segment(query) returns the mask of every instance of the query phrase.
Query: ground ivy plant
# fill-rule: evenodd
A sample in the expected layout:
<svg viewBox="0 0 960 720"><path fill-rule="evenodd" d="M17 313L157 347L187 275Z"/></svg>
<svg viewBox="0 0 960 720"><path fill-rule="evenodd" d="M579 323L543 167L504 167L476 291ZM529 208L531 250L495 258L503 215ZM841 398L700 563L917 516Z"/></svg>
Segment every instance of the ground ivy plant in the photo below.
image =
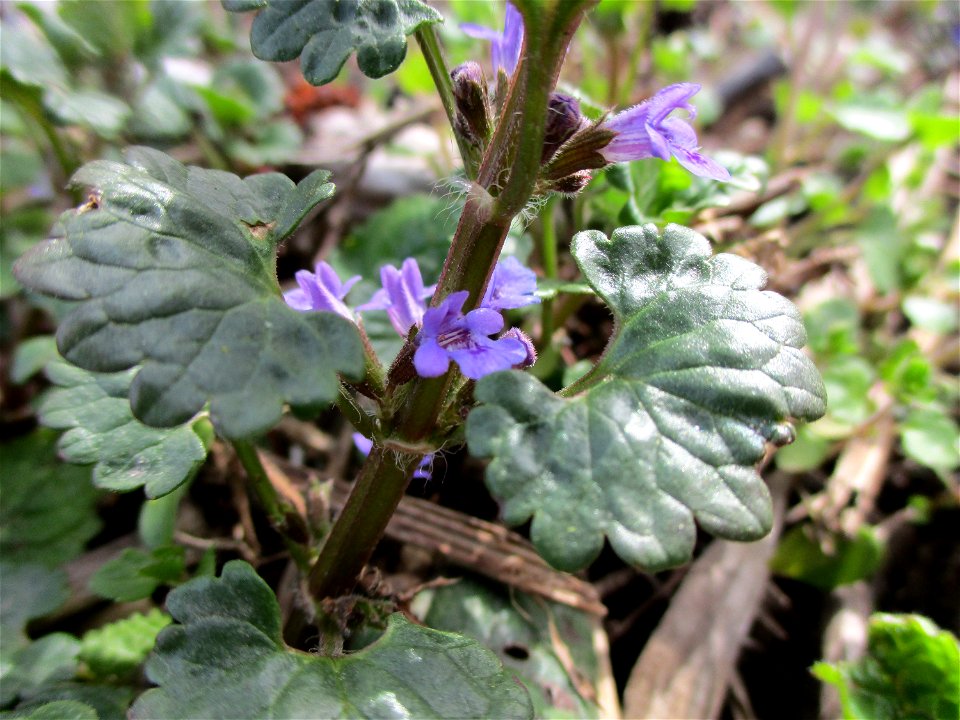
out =
<svg viewBox="0 0 960 720"><path fill-rule="evenodd" d="M693 126L695 82L672 84L633 108L586 118L575 98L554 88L571 39L593 4L592 0L512 1L502 31L470 25L464 31L491 44L492 68L473 61L448 70L434 27L442 16L420 0L222 0L228 12L256 12L250 40L255 55L270 62L300 58L305 78L316 85L332 80L353 52L364 74L377 78L398 68L413 34L428 65L461 152L467 193L440 277L424 278L414 258L380 268L381 288L360 305L347 303L357 277L343 278L325 261L296 273L296 286L280 291L275 254L308 213L336 191L321 168L297 184L275 172L246 177L186 165L157 150L134 146L120 158L87 163L70 180L84 202L62 214L49 239L18 261L15 276L28 289L72 303L57 332L58 357L38 352L54 389L39 408L43 423L66 431L59 448L66 460L96 464L95 484L114 491L143 486L149 498L160 498L189 482L216 436L232 444L252 490L302 573L306 622L317 627L323 648L339 647L330 602L352 592L411 479L428 471L434 452L466 444L474 456L489 459L486 481L510 525L531 520L535 549L555 568L571 571L588 566L606 542L628 563L651 571L684 563L690 557L698 527L719 537L752 541L771 529L770 498L755 466L769 447L792 441L792 420L813 420L825 412L825 386L804 352L804 326L793 304L765 288L765 271L741 257L719 254L698 233L677 225L637 225L575 234L571 248L583 280L538 292L536 274L502 250L514 219L532 206L583 191L598 170L619 162L676 160L687 171L716 184L731 179L727 168L700 152ZM381 637L356 654L309 655L285 644L277 598L249 565L233 560L217 577L199 577L173 590L145 674L157 686L134 701L131 717L530 716L533 706L525 688L479 641L390 616ZM287 413L311 418L333 403L347 416L367 457L330 532L319 533L271 483L254 444ZM543 303L566 291L596 295L610 309L615 325L607 347L593 368L556 393L531 373L538 348L550 342L506 326L505 312ZM391 359L377 356L364 323L385 312L402 348ZM180 582L178 571L150 582Z"/></svg>

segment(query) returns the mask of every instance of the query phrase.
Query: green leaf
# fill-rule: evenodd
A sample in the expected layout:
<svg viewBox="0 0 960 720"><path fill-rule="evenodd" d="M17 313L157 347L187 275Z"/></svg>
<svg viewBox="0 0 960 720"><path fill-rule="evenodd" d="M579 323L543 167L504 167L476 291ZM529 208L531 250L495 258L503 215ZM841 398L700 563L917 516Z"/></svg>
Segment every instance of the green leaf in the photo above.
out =
<svg viewBox="0 0 960 720"><path fill-rule="evenodd" d="M52 336L45 335L30 338L22 342L15 348L13 360L10 372L10 380L16 384L23 384L46 366L50 362L59 357L56 347L55 340Z"/></svg>
<svg viewBox="0 0 960 720"><path fill-rule="evenodd" d="M3 471L0 508L0 555L9 562L42 564L55 567L79 555L87 541L101 529L95 506L98 492L90 485L89 470L60 462L55 455L55 433L42 430L0 446Z"/></svg>
<svg viewBox="0 0 960 720"><path fill-rule="evenodd" d="M789 445L779 449L775 457L776 466L781 470L794 473L806 472L818 468L828 456L832 445L830 441L820 436L813 431L817 424L800 426L797 430L797 435L795 441Z"/></svg>
<svg viewBox="0 0 960 720"><path fill-rule="evenodd" d="M416 260L427 285L435 281L439 274L456 228L458 211L455 203L453 208L447 200L419 194L403 198L376 212L354 229L338 246L333 256L332 264L345 276L357 274L379 283L380 268L388 263L399 267L405 258L411 257Z"/></svg>
<svg viewBox="0 0 960 720"><path fill-rule="evenodd" d="M159 140L168 140L181 137L189 133L193 126L187 99L192 91L176 84L170 77L161 77L143 88L133 103L132 116L128 125L128 130L139 138L147 138Z"/></svg>
<svg viewBox="0 0 960 720"><path fill-rule="evenodd" d="M172 622L170 616L155 607L147 614L136 613L124 619L87 632L82 637L79 658L95 676L107 679L113 677L125 678L131 675L142 664L153 647L157 636L161 630Z"/></svg>
<svg viewBox="0 0 960 720"><path fill-rule="evenodd" d="M805 326L808 333L810 349L818 355L844 355L855 354L859 351L860 342L859 338L861 322L859 309L853 301L843 298L834 298L819 304L807 311L804 315Z"/></svg>
<svg viewBox="0 0 960 720"><path fill-rule="evenodd" d="M3 38L0 48L0 68L11 76L19 84L35 87L65 86L68 84L66 71L60 59L50 45L23 28L16 28L8 23L0 23L0 34Z"/></svg>
<svg viewBox="0 0 960 720"><path fill-rule="evenodd" d="M228 140L225 150L230 157L250 167L281 164L295 160L300 152L303 141L303 135L299 127L294 121L287 119L280 119L248 129L252 135L249 140L238 136Z"/></svg>
<svg viewBox="0 0 960 720"><path fill-rule="evenodd" d="M46 11L28 2L19 2L16 7L31 20L44 35L64 63L72 68L76 67L95 58L97 54L96 49L66 23L54 12Z"/></svg>
<svg viewBox="0 0 960 720"><path fill-rule="evenodd" d="M855 98L829 107L828 111L841 126L848 130L859 133L876 140L890 142L897 142L907 139L912 131L908 113L906 108L889 105L882 100L874 98Z"/></svg>
<svg viewBox="0 0 960 720"><path fill-rule="evenodd" d="M66 680L74 677L78 668L79 641L74 637L65 633L53 633L44 636L4 658L2 674L0 672L0 705L7 705L17 697L29 695L43 686L62 680Z"/></svg>
<svg viewBox="0 0 960 720"><path fill-rule="evenodd" d="M833 432L822 434L826 437L836 437L838 432L841 436L866 420L873 411L874 405L868 394L876 378L873 366L861 356L841 356L832 361L823 371L823 379L829 400L829 414L826 422L837 426Z"/></svg>
<svg viewBox="0 0 960 720"><path fill-rule="evenodd" d="M98 720L99 716L95 709L81 702L69 700L51 702L17 711L9 715L5 715L2 717L23 718L27 720Z"/></svg>
<svg viewBox="0 0 960 720"><path fill-rule="evenodd" d="M262 8L254 20L251 32L251 45L254 55L263 60L282 62L301 58L301 69L307 81L315 85L322 85L334 79L351 53L356 51L358 67L367 77L378 78L395 71L404 59L406 51L406 37L425 24L441 22L442 18L439 13L419 0L268 0L261 2L223 0L224 7L230 11L239 12Z"/></svg>
<svg viewBox="0 0 960 720"><path fill-rule="evenodd" d="M796 308L779 294L760 291L767 278L761 268L733 255L711 257L708 241L684 227L668 226L661 235L653 225L617 229L610 240L597 231L580 232L571 248L586 278L615 314L616 330L595 377L607 379L572 399L558 398L532 376L514 371L493 374L478 382L475 395L482 406L470 413L466 437L474 455L494 458L487 471L487 486L503 504L503 519L514 525L534 516L530 534L538 551L554 566L567 571L584 567L600 553L605 535L626 562L657 570L689 559L695 539L695 518L703 529L721 537L740 540L761 538L770 528L771 510L767 489L753 466L762 456L768 439L783 445L793 434L787 418L813 419L825 412L824 387L815 368L800 350L806 336Z"/></svg>
<svg viewBox="0 0 960 720"><path fill-rule="evenodd" d="M488 650L461 636L411 625L399 614L391 615L386 632L377 642L356 653L333 658L292 651L282 643L279 605L272 591L246 562L232 561L225 566L220 579L199 578L169 594L166 607L180 624L163 630L146 667L147 677L160 686L141 695L131 710L130 718L183 717L255 717L288 718L371 717L530 717L530 699Z"/></svg>
<svg viewBox="0 0 960 720"><path fill-rule="evenodd" d="M45 704L66 701L78 702L94 708L100 720L124 720L134 692L132 687L71 681L47 684L30 693L29 699L22 701L16 708L17 712L32 711Z"/></svg>
<svg viewBox="0 0 960 720"><path fill-rule="evenodd" d="M770 563L772 571L783 576L801 580L825 591L869 577L878 569L884 558L884 545L870 525L861 527L854 538L838 537L831 538L832 553L827 554L818 539L811 537L808 527L798 526L788 531L781 540Z"/></svg>
<svg viewBox="0 0 960 720"><path fill-rule="evenodd" d="M811 670L822 681L835 685L839 691L844 718L848 720L867 718L874 720L937 720L960 717L960 645L953 635L922 616L883 614L877 613L870 618L867 656L855 662L816 663Z"/></svg>
<svg viewBox="0 0 960 720"><path fill-rule="evenodd" d="M960 465L960 429L951 416L936 407L911 409L900 426L901 441L904 454L920 464L945 474L951 472Z"/></svg>
<svg viewBox="0 0 960 720"><path fill-rule="evenodd" d="M0 563L0 576L2 576L3 592L0 596L0 633L3 637L3 642L0 646L4 652L24 646L29 642L25 633L26 626L30 620L42 617L58 609L66 600L69 594L65 573L34 564L14 563L5 557Z"/></svg>
<svg viewBox="0 0 960 720"><path fill-rule="evenodd" d="M476 640L495 652L504 666L517 674L531 695L535 717L595 718L599 715L598 708L580 693L577 682L571 677L556 651L560 644L583 682L595 690L598 679L598 660L593 647L593 631L588 615L557 603L547 603L524 593L496 591L489 585L462 578L458 583L422 592L414 601L414 609L428 627L461 633Z"/></svg>
<svg viewBox="0 0 960 720"><path fill-rule="evenodd" d="M108 61L121 60L132 50L136 40L149 25L151 20L148 0L67 0L58 4L58 11L61 19L90 44Z"/></svg>
<svg viewBox="0 0 960 720"><path fill-rule="evenodd" d="M913 325L937 333L946 335L955 331L960 323L960 314L956 303L919 295L911 295L904 298L902 304L904 313L909 319Z"/></svg>
<svg viewBox="0 0 960 720"><path fill-rule="evenodd" d="M873 282L880 292L887 293L902 289L904 282L904 261L907 250L906 240L898 228L898 217L888 205L873 207L857 228L856 239Z"/></svg>
<svg viewBox="0 0 960 720"><path fill-rule="evenodd" d="M88 89L69 90L57 89L49 89L44 93L43 104L61 124L75 124L90 128L103 138L114 139L123 129L132 112L130 107L123 101L100 91Z"/></svg>
<svg viewBox="0 0 960 720"><path fill-rule="evenodd" d="M148 498L159 497L175 489L193 476L206 459L208 447L189 424L161 429L148 427L133 417L128 398L130 385L137 370L106 374L88 372L58 358L46 366L46 375L57 386L43 397L38 410L40 421L45 426L60 429L67 428L58 445L62 458L80 464L94 463L93 480L94 486L115 491L125 491L143 487Z"/></svg>
<svg viewBox="0 0 960 720"><path fill-rule="evenodd" d="M126 549L117 557L105 563L93 576L89 582L89 588L98 595L119 602L127 602L148 597L162 584L171 584L181 579L185 569L184 549L179 546L166 546L155 549L149 553L136 548Z"/></svg>
<svg viewBox="0 0 960 720"><path fill-rule="evenodd" d="M25 633L29 620L45 616L58 609L67 599L69 592L65 573L33 564L15 563L7 559L0 563L0 577L2 581L2 593L0 599L0 708L9 704L20 694L42 684L48 680L72 676L78 644L75 639L61 633L50 635L32 644ZM64 654L63 660L57 660L60 653ZM70 641L77 644L77 649L70 645Z"/></svg>
<svg viewBox="0 0 960 720"><path fill-rule="evenodd" d="M190 420L209 400L211 420L226 438L249 437L270 428L279 418L286 402L303 415L334 399L338 390L337 372L359 377L363 367L362 347L354 324L332 312L300 313L285 305L275 281L275 245L293 230L296 220L334 191L324 171L316 171L298 185L274 172L241 179L229 173L186 167L159 151L138 147L127 152L127 163L97 161L80 168L71 184L92 187L92 201L62 215L54 238L29 251L14 267L20 283L43 293L81 302L58 328L58 347L67 361L93 372L114 372L141 365L129 389L133 415L149 426L170 427Z"/></svg>

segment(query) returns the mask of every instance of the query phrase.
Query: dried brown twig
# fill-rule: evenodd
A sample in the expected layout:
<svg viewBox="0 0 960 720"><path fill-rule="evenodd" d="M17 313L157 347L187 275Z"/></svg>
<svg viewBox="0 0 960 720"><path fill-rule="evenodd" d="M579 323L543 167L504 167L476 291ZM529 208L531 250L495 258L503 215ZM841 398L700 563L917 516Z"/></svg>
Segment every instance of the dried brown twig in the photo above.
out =
<svg viewBox="0 0 960 720"><path fill-rule="evenodd" d="M402 499L386 530L386 535L392 539L439 553L448 561L507 585L602 617L607 611L594 586L572 575L554 570L542 560L526 539L506 528L424 500L407 496ZM286 494L292 487L302 494L302 488L319 483L332 483L329 502L334 511L341 510L349 492L350 484L341 480L322 480L316 472L307 468L292 466L276 456L261 452L260 457L272 482Z"/></svg>

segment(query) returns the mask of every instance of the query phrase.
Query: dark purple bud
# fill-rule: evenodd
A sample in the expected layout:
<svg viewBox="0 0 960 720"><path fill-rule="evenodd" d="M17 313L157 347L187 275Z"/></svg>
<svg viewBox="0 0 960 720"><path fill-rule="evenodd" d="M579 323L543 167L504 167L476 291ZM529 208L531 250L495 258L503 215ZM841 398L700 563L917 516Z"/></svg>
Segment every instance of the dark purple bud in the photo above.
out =
<svg viewBox="0 0 960 720"><path fill-rule="evenodd" d="M562 178L550 182L547 188L548 190L569 196L575 195L585 188L592 178L592 173L588 170L582 170Z"/></svg>
<svg viewBox="0 0 960 720"><path fill-rule="evenodd" d="M469 61L458 66L450 72L457 109L455 130L472 144L481 147L485 146L490 134L491 123L487 84L482 69L478 63Z"/></svg>
<svg viewBox="0 0 960 720"><path fill-rule="evenodd" d="M577 132L585 120L580 111L579 102L574 98L568 95L560 93L552 93L549 100L542 156L541 162L546 164L553 156L559 147Z"/></svg>

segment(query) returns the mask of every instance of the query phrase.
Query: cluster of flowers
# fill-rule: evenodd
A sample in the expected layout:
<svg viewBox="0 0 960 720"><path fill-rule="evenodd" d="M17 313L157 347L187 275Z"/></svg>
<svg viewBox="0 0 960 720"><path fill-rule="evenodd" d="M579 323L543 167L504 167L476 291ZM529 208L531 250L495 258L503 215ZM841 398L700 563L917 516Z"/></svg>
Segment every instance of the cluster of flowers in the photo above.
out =
<svg viewBox="0 0 960 720"><path fill-rule="evenodd" d="M436 307L428 308L427 301L434 293L436 286L425 286L416 260L408 257L399 269L390 265L381 268L381 287L367 303L357 306L356 312L386 310L393 327L400 336L406 338L414 327L419 330L415 340L414 368L421 377L438 377L447 371L451 360L456 362L464 376L474 380L492 372L531 365L536 361L536 355L532 342L522 331L512 328L496 339L490 337L502 329L504 321L500 311L517 308L540 302L536 294L536 275L513 257L507 257L495 267L480 307L464 315L462 307L468 295L466 291L452 293ZM354 322L357 316L344 302L347 293L361 278L357 275L343 282L328 263L321 261L316 265L314 274L304 269L294 275L298 285L284 294L286 303L298 311L323 311L336 313ZM412 477L430 480L434 456L431 452L422 458ZM365 456L371 451L372 440L354 432L353 442Z"/></svg>
<svg viewBox="0 0 960 720"><path fill-rule="evenodd" d="M465 314L461 311L469 293L465 291L454 292L433 308L427 307L427 299L433 295L436 286L425 287L417 261L408 257L399 269L389 264L380 269L382 286L367 303L357 306L357 312L385 310L393 327L401 337L407 338L412 328L418 328L413 364L420 377L438 377L447 372L451 360L457 364L465 377L476 380L492 372L531 365L537 359L530 339L518 329L511 329L496 339L489 337L502 331L504 321L500 311L526 306L540 301L536 294L536 275L513 257L507 257L495 267L481 306ZM334 312L355 322L355 313L343 302L347 294L360 277L356 276L342 282L329 264L320 261L313 272L300 270L294 276L299 286L284 293L285 302L296 310Z"/></svg>
<svg viewBox="0 0 960 720"><path fill-rule="evenodd" d="M664 88L646 101L592 124L581 115L579 102L568 94L552 93L544 149L544 164L556 155L552 174L548 168L548 189L561 192L577 192L591 179L589 171L612 163L653 158L668 161L672 156L692 174L725 182L731 179L729 172L717 162L700 153L696 134L688 121L696 118L696 110L689 101L702 87L695 83L678 83ZM522 49L524 31L522 16L508 1L503 32L472 24L464 24L460 27L467 35L490 41L494 74L510 76L516 69ZM483 74L476 63L466 63L452 72L457 100L475 97L462 88L469 82L484 85ZM464 126L471 126L471 117L477 114L476 103L463 102ZM676 110L687 111L687 119L670 116Z"/></svg>

